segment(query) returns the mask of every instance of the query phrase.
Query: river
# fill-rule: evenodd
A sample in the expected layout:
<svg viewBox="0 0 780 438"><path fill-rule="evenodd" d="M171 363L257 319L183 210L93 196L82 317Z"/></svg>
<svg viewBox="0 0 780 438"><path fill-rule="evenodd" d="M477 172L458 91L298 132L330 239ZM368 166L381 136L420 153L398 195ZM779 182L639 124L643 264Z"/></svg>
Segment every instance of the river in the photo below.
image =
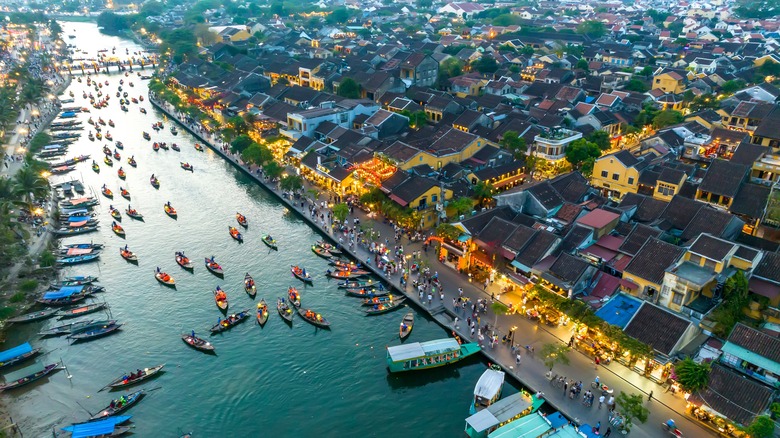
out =
<svg viewBox="0 0 780 438"><path fill-rule="evenodd" d="M137 436L174 437L193 430L196 437L273 435L278 436L461 436L474 385L486 366L477 357L443 369L389 376L385 362L385 346L398 343L397 330L405 309L378 317L364 317L357 299L347 297L323 276L328 264L310 251L311 244L320 238L317 232L251 180L208 149L205 153L194 150L195 139L181 128L178 137L170 134L170 120L159 134L151 130L152 123L165 118L147 102L147 81L116 74L92 76L99 82L110 81L111 104L107 108L78 115L78 120L114 119L116 128L103 128L125 144L121 160L111 168L102 163L102 141L90 142L85 133L70 149L68 155L90 154L101 166L100 174L93 173L88 162L77 165L77 170L52 182L81 178L96 195L104 183L117 195L112 202L102 198L97 212L102 225L97 233L66 239L65 243L96 241L107 245L99 262L65 269L61 275L97 275L108 291L97 298L109 302L113 317L125 324L120 333L85 343L69 345L65 338L37 339L38 330L58 323L53 320L13 328L3 349L28 340L52 353L38 359L38 364L63 360L68 370L4 396L25 436L45 436L52 428L83 420L109 403L114 394L97 391L125 371L165 363L165 373L140 387L154 390L131 411ZM217 356L204 355L185 346L179 335L193 329L204 336L220 315L211 292L219 284L227 291L232 312L253 307L256 302L243 292L243 274L251 272L258 284L257 300L264 297L272 308L268 323L262 329L252 320L220 335L208 337L216 347ZM62 22L65 35L77 35L67 41L93 56L100 49L117 48L117 55L142 49L131 41L100 34L95 24ZM299 287L304 305L317 310L332 322L332 331L318 330L297 317L290 328L274 311L276 297L285 296L288 285ZM143 223L123 216L126 240L112 234L108 203L124 211L128 202L118 196L120 185L131 191L132 206L146 217ZM448 332L419 312L409 342L445 338ZM123 114L114 95L121 77L131 97L145 96L145 100ZM246 214L249 222L242 245L229 238L227 227L236 225L235 212ZM289 274L290 264L301 264L314 275L314 285L305 288ZM154 141L176 142L183 150L154 152L151 143L142 139L141 131L150 131ZM226 270L223 280L205 271L202 258L214 255ZM152 273L157 266L172 274L178 283L175 290L157 284ZM193 274L180 269L174 261L174 251L184 250L196 265ZM137 267L119 257L118 248L126 244L140 257ZM74 80L71 86L77 105L88 106L81 94L88 86ZM268 232L281 244L278 252L270 252L259 239ZM178 209L178 221L165 216L162 206L168 200ZM158 176L162 185L157 191L148 184L151 173ZM183 160L195 166L192 174L179 167ZM122 182L115 173L121 164L128 176ZM129 155L135 155L138 168L127 165ZM24 371L12 369L9 378L19 377ZM506 382L505 395L518 391Z"/></svg>

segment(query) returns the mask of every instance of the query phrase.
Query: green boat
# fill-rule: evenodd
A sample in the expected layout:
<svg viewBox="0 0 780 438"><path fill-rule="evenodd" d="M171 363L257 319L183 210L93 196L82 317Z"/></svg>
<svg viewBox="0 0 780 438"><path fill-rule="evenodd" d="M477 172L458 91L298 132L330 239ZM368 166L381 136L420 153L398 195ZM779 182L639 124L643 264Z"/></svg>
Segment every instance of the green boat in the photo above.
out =
<svg viewBox="0 0 780 438"><path fill-rule="evenodd" d="M412 343L403 345L387 347L387 363L389 372L399 372L432 368L441 366L456 362L474 354L481 350L480 346L476 343L459 344L457 340L452 337L419 343Z"/></svg>

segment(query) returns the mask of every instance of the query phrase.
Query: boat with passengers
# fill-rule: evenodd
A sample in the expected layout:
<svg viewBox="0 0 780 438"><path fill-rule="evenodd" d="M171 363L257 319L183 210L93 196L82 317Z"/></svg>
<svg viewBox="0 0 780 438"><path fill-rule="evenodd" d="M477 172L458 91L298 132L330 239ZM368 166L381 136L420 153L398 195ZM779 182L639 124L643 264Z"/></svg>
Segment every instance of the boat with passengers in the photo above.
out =
<svg viewBox="0 0 780 438"><path fill-rule="evenodd" d="M410 343L402 345L387 347L387 363L389 372L399 372L432 368L445 365L459 361L480 351L481 349L478 343L460 344L456 338L445 338L419 343Z"/></svg>

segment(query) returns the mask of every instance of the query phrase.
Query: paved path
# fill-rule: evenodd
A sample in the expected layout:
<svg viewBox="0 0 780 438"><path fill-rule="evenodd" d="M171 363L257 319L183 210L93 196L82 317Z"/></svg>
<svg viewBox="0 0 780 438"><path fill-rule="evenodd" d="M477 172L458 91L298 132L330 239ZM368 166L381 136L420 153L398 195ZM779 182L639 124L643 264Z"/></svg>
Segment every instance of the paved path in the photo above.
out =
<svg viewBox="0 0 780 438"><path fill-rule="evenodd" d="M602 382L614 388L617 395L621 391L646 396L652 391L654 400L645 402L651 413L645 424L636 424L630 435L636 437L657 437L666 436L661 423L672 417L686 436L703 436L710 431L683 414L685 409L685 400L670 393L665 393L662 387L630 370L617 362L595 368L592 359L578 352L573 351L568 354L571 363L566 366L556 365L553 372L583 383L583 394L598 374ZM515 362L515 355L508 346L500 343L493 349L487 344L482 352L492 361L499 364L511 375L534 392L541 391L551 405L569 417L583 423L594 424L601 420L603 432L608 424L608 410L605 406L598 410L598 396L592 407L584 406L579 399L571 400L563 395L563 389L553 387L545 377L547 367L532 354L523 350L521 363L518 367ZM495 284L485 290L468 281L468 277L439 262L432 247L426 252L422 252L422 256L428 263L432 272L436 271L445 291L445 299L434 298L433 306L420 302L416 292L411 292L411 277L409 289L400 289L407 297L429 313L436 308L444 307L445 311L431 316L446 327L457 330L463 340L471 339L463 316L459 316L458 328L454 327L452 300L460 286L464 289L464 294L474 302L478 299L490 299L490 292L499 293ZM482 317L481 324L497 322L496 327L500 337L516 325L515 344L534 346L537 353L546 343L566 343L571 335L570 327L551 328L537 324L519 315L500 315L496 318L488 307L488 313ZM185 127L229 161L246 172L314 226L337 242L340 236L329 227L325 230L308 215L308 206L303 210L299 201L294 205L282 195L276 184L268 182L255 171L244 165L238 157L221 149L224 143L196 126L189 126L183 123ZM380 232L379 240L390 239L390 247L397 245L393 241L394 232L391 224L369 218L356 208L348 221L357 216L364 225L372 220L374 230ZM365 262L368 258L372 261L369 267L375 271L374 256L361 246L350 252L355 259ZM405 253L422 250L422 243L411 243L405 237L398 243L403 245ZM392 286L399 286L400 273L389 278L381 274ZM161 108L174 118L175 109Z"/></svg>

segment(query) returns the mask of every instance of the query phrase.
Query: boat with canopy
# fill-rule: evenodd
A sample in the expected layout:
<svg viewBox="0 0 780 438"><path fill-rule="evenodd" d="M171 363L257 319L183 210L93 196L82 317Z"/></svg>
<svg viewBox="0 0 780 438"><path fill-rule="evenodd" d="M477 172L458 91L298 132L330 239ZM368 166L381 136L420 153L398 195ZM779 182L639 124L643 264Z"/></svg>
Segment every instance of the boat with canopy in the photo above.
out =
<svg viewBox="0 0 780 438"><path fill-rule="evenodd" d="M445 365L459 361L480 351L480 345L475 343L460 344L455 338L446 338L419 343L412 343L387 347L386 361L390 372L399 372L432 368Z"/></svg>

